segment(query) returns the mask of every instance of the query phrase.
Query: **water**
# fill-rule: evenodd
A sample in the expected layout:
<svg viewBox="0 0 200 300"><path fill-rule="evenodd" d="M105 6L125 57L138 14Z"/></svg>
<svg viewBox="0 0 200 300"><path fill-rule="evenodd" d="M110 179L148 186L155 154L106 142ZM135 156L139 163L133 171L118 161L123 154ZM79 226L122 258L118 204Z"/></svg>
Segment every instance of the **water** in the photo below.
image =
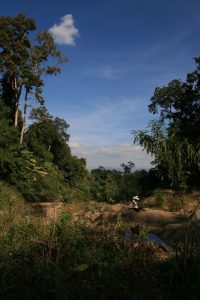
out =
<svg viewBox="0 0 200 300"><path fill-rule="evenodd" d="M166 251L170 253L175 253L175 250L170 246L166 244L164 240L160 239L156 234L152 233L148 233L147 235L147 239L157 246L162 248Z"/></svg>
<svg viewBox="0 0 200 300"><path fill-rule="evenodd" d="M140 242L149 241L156 246L160 247L161 248L167 252L171 253L175 253L175 250L170 246L165 243L165 241L160 238L155 234L153 233L148 233L144 235L146 236L142 236L134 237L136 236L132 233L131 229L128 229L124 234L123 238L127 241L133 241L131 240L136 239Z"/></svg>

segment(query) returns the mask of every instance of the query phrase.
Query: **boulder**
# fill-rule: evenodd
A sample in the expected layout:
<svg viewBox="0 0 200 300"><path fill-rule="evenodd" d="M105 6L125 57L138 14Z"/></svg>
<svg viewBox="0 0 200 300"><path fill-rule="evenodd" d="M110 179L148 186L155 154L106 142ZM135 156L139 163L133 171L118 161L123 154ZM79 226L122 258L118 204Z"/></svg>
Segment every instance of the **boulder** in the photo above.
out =
<svg viewBox="0 0 200 300"><path fill-rule="evenodd" d="M112 205L107 205L103 206L100 210L102 212L113 212L114 211L112 207Z"/></svg>
<svg viewBox="0 0 200 300"><path fill-rule="evenodd" d="M127 207L127 206L123 204L114 204L116 205L112 205L112 211L115 211L113 212L118 213L128 208Z"/></svg>
<svg viewBox="0 0 200 300"><path fill-rule="evenodd" d="M121 214L122 219L126 221L131 221L144 224L148 224L152 225L155 224L162 225L181 222L185 219L185 218L178 213L166 211L155 209L148 209L142 210L139 212L134 211L134 210L129 208L129 209L124 210Z"/></svg>
<svg viewBox="0 0 200 300"><path fill-rule="evenodd" d="M196 217L198 219L200 219L200 205L198 201L194 201L194 202L189 203L185 205L184 210L183 208L178 212L182 215L184 215L184 212L187 216L188 215L195 211Z"/></svg>

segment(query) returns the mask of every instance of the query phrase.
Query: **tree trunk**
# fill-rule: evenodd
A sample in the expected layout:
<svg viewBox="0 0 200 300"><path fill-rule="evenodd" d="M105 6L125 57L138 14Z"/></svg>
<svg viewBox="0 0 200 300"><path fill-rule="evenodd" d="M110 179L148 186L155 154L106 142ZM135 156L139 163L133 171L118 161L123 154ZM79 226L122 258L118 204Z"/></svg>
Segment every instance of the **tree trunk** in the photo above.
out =
<svg viewBox="0 0 200 300"><path fill-rule="evenodd" d="M20 137L20 144L22 144L23 143L24 133L26 125L27 111L27 104L28 98L27 100L28 94L28 90L26 87L26 90L24 100L24 105L23 114L22 125Z"/></svg>
<svg viewBox="0 0 200 300"><path fill-rule="evenodd" d="M14 91L15 105L15 111L14 122L14 126L17 127L18 123L19 107L19 99L18 95L17 82L16 77L14 76L12 84L12 87Z"/></svg>

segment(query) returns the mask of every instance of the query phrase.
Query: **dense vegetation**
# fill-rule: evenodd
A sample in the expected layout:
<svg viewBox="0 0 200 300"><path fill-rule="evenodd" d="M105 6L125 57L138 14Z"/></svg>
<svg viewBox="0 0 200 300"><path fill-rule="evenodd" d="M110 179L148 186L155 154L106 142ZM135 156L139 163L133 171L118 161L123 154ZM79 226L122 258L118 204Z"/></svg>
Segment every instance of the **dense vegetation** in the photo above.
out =
<svg viewBox="0 0 200 300"><path fill-rule="evenodd" d="M0 239L0 296L1 300L11 299L15 300L30 299L64 299L139 299L143 300L147 299L158 300L162 299L195 300L199 299L200 277L200 261L198 240L191 239L191 245L189 249L186 270L184 264L184 252L182 247L177 248L179 255L166 258L158 257L159 251L145 240L145 232L141 233L143 240L137 247L134 241L130 242L123 239L124 231L134 225L129 223L123 224L119 219L116 223L101 227L92 226L84 222L82 217L73 222L69 213L62 214L59 219L48 226L44 226L39 219L19 217L15 211L9 212L0 219L1 232Z"/></svg>
<svg viewBox="0 0 200 300"><path fill-rule="evenodd" d="M156 88L149 107L150 112L154 114L159 113L159 119L149 124L149 131L135 131L135 141L144 147L146 151L155 155L155 168L147 172L145 170L133 172L134 162L120 163L123 171L113 170L107 170L102 167L88 172L86 168L86 162L84 158L78 158L72 155L69 145L68 125L65 120L50 115L45 106L45 100L41 94L45 76L52 75L57 75L60 71L59 65L66 62L67 58L58 50L50 34L45 31L38 33L33 43L29 37L30 33L36 29L35 21L21 14L16 17L0 17L0 85L0 180L4 181L15 187L27 201L53 201L57 200L66 201L82 200L86 201L92 199L99 201L128 201L133 194L140 193L145 193L159 187L168 186L171 182L175 188L185 189L199 186L199 136L198 131L200 127L199 89L200 83L200 59L196 58L197 69L188 75L185 83L174 79L167 87ZM164 175L164 183L155 179L158 174ZM29 110L31 123L27 128L26 124ZM31 99L35 99L39 106L33 108Z"/></svg>
<svg viewBox="0 0 200 300"><path fill-rule="evenodd" d="M156 120L151 122L146 130L138 131L134 131L135 142L142 146L147 152L155 155L155 162L154 162L159 173L170 181L174 188L184 191L196 186L199 186L200 178L200 136L199 132L200 126L200 57L195 58L196 68L193 72L188 74L185 82L178 80L172 80L168 85L161 88L156 88L153 96L150 101L149 110L152 114L156 114L160 117Z"/></svg>
<svg viewBox="0 0 200 300"><path fill-rule="evenodd" d="M27 18L25 15L21 14L15 18L9 17L0 17L0 47L1 51L0 60L1 89L0 92L0 126L1 130L0 141L0 179L8 183L13 186L24 196L27 201L42 201L69 200L75 187L78 192L85 189L83 184L86 180L86 164L84 159L79 159L73 156L67 143L69 138L67 132L68 124L63 120L56 117L50 116L45 106L45 102L42 96L42 88L44 84L44 76L51 75L55 75L60 72L59 65L67 61L60 51L58 51L51 35L46 31L39 33L35 38L35 42L31 42L29 37L30 33L36 29L34 20ZM39 107L32 109L29 117L32 121L30 126L26 129L26 122L30 108L34 100L37 100Z"/></svg>
<svg viewBox="0 0 200 300"><path fill-rule="evenodd" d="M99 201L127 201L133 194L153 190L157 185L155 178L155 172L140 171L132 172L135 163L130 162L120 164L124 171L108 170L101 167L89 173L86 168L86 162L84 158L78 158L72 155L69 145L68 125L65 120L50 115L45 105L45 100L41 94L45 76L58 74L60 70L59 65L67 61L66 57L58 50L50 34L45 31L38 34L32 43L29 37L30 33L36 29L35 21L20 13L16 18L8 17L0 17L0 24L0 107L0 179L14 187L28 201L76 201L93 199ZM31 123L28 128L26 124L28 116ZM33 107L34 99L38 103L38 107Z"/></svg>

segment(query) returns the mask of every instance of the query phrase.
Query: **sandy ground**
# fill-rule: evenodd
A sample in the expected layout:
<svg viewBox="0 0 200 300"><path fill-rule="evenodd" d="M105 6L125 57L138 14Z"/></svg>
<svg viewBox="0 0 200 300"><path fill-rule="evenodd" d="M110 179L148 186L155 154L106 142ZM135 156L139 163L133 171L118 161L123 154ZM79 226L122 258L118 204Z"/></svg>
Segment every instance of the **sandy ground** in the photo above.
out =
<svg viewBox="0 0 200 300"><path fill-rule="evenodd" d="M200 228L200 208L197 209L198 202L194 202L187 205L184 210L182 210L175 212L158 209L146 208L138 213L131 208L131 205L117 204L110 205L103 203L88 202L88 203L67 204L61 203L42 203L32 204L31 209L33 214L39 215L49 222L58 218L61 213L66 212L70 213L73 218L80 218L95 226L120 221L130 224L134 226L136 225L147 228L148 230L157 234L166 241L171 242L175 242L184 238L185 233L189 218L195 209L195 214L193 218L195 222L195 226ZM200 230L196 231L200 232Z"/></svg>

